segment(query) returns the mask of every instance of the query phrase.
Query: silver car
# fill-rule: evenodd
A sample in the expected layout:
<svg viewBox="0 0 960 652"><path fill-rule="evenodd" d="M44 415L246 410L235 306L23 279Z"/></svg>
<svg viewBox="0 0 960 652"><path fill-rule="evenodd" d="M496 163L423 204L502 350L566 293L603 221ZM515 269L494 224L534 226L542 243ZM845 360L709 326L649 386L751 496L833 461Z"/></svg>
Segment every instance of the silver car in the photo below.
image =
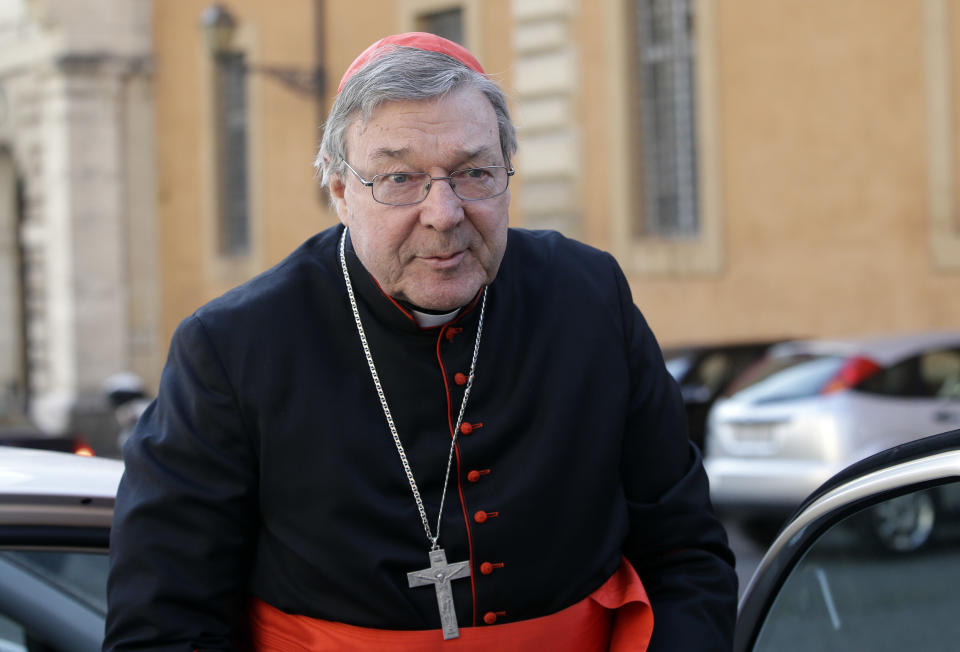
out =
<svg viewBox="0 0 960 652"><path fill-rule="evenodd" d="M710 479L712 500L719 511L743 524L745 530L761 540L777 528L805 497L843 467L886 448L924 436L960 426L960 332L935 332L844 340L814 340L783 343L772 348L766 357L737 381L731 395L716 402L709 416L705 446L705 465Z"/></svg>

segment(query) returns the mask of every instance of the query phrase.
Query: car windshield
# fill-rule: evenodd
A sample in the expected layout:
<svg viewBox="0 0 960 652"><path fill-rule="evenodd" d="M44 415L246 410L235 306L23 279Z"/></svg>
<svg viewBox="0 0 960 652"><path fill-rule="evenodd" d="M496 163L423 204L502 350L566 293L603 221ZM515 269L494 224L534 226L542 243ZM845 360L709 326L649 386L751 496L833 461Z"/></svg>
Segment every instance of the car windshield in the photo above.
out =
<svg viewBox="0 0 960 652"><path fill-rule="evenodd" d="M746 402L760 403L805 398L818 394L830 378L839 371L845 360L843 356L802 354L769 357L749 371L747 376L737 383L737 387L733 390L732 397Z"/></svg>

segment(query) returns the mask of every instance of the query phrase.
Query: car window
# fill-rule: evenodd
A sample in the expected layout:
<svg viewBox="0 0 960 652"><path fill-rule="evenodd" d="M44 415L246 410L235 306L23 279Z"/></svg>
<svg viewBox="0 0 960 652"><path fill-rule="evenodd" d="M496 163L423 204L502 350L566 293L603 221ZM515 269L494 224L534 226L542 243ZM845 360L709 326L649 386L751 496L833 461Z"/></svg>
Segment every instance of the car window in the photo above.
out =
<svg viewBox="0 0 960 652"><path fill-rule="evenodd" d="M109 569L109 559L107 554L56 550L0 550L0 557L11 561L76 598L96 610L105 613L107 608L106 595L106 580Z"/></svg>
<svg viewBox="0 0 960 652"><path fill-rule="evenodd" d="M107 553L75 550L32 549L28 550L2 549L0 553L0 652L74 652L82 650L99 650L103 634L103 624L106 612L106 581L109 564Z"/></svg>
<svg viewBox="0 0 960 652"><path fill-rule="evenodd" d="M738 387L733 395L741 400L758 403L809 397L818 394L829 379L833 377L844 363L844 358L840 356L816 355L801 354L769 357L749 371L749 376L738 381Z"/></svg>
<svg viewBox="0 0 960 652"><path fill-rule="evenodd" d="M12 619L7 617L0 613L0 652L27 652L26 631L21 625Z"/></svg>
<svg viewBox="0 0 960 652"><path fill-rule="evenodd" d="M718 351L706 355L695 368L687 381L692 384L707 388L712 393L720 389L731 372L731 367L734 362L732 353Z"/></svg>
<svg viewBox="0 0 960 652"><path fill-rule="evenodd" d="M960 390L960 350L956 349L931 351L909 358L891 366L868 378L857 387L858 391L881 395L914 398L955 397Z"/></svg>
<svg viewBox="0 0 960 652"><path fill-rule="evenodd" d="M935 396L942 398L953 398L960 399L960 349L951 349L932 353L924 357L921 373L925 380L933 390Z"/></svg>
<svg viewBox="0 0 960 652"><path fill-rule="evenodd" d="M847 517L820 536L791 571L770 608L752 650L756 652L784 652L816 650L857 650L886 651L921 650L933 652L957 649L956 631L947 623L953 623L960 608L960 545L960 484L954 483L887 499Z"/></svg>
<svg viewBox="0 0 960 652"><path fill-rule="evenodd" d="M691 375L690 382L709 388L712 395L724 389L741 373L759 359L763 352L763 348L757 347L733 348L715 352L704 358Z"/></svg>

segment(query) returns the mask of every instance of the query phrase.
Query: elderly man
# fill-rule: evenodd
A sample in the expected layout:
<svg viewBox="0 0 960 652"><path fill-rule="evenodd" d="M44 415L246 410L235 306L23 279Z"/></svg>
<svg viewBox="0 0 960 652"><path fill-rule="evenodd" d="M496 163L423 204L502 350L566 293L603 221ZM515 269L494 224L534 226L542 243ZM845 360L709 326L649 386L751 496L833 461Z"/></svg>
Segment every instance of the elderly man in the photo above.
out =
<svg viewBox="0 0 960 652"><path fill-rule="evenodd" d="M125 448L127 469L119 490L113 535L106 649L194 650L250 645L257 649L340 650L506 649L607 650L724 650L731 645L737 584L723 529L712 514L699 452L688 443L683 408L652 333L633 304L625 277L611 256L554 233L508 229L509 184L516 141L503 93L463 47L430 34L388 36L364 52L344 75L316 163L343 225L317 234L276 267L199 309L176 329L158 396Z"/></svg>

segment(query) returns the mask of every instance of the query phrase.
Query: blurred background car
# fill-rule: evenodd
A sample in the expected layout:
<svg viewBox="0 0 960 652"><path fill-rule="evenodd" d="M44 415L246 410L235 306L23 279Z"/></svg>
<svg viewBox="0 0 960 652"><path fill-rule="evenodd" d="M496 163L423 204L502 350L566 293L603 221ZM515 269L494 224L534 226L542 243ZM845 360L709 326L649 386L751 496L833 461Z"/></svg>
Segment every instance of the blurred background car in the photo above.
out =
<svg viewBox="0 0 960 652"><path fill-rule="evenodd" d="M0 396L0 446L23 447L74 453L80 455L91 456L95 454L93 449L82 435L77 433L55 434L45 432L34 424L23 411L5 401Z"/></svg>
<svg viewBox="0 0 960 652"><path fill-rule="evenodd" d="M782 340L756 341L702 344L668 348L664 349L663 354L668 371L679 384L687 415L690 440L703 450L707 417L711 407L735 378L764 355L772 345Z"/></svg>
<svg viewBox="0 0 960 652"><path fill-rule="evenodd" d="M733 383L729 396L717 400L708 417L705 462L715 507L724 517L739 523L746 534L766 544L788 515L800 504L804 497L845 466L886 448L920 437L960 426L960 332L930 332L845 340L812 340L781 343L771 348L765 358ZM935 516L936 504L919 501L901 508L910 509L917 524Z"/></svg>

